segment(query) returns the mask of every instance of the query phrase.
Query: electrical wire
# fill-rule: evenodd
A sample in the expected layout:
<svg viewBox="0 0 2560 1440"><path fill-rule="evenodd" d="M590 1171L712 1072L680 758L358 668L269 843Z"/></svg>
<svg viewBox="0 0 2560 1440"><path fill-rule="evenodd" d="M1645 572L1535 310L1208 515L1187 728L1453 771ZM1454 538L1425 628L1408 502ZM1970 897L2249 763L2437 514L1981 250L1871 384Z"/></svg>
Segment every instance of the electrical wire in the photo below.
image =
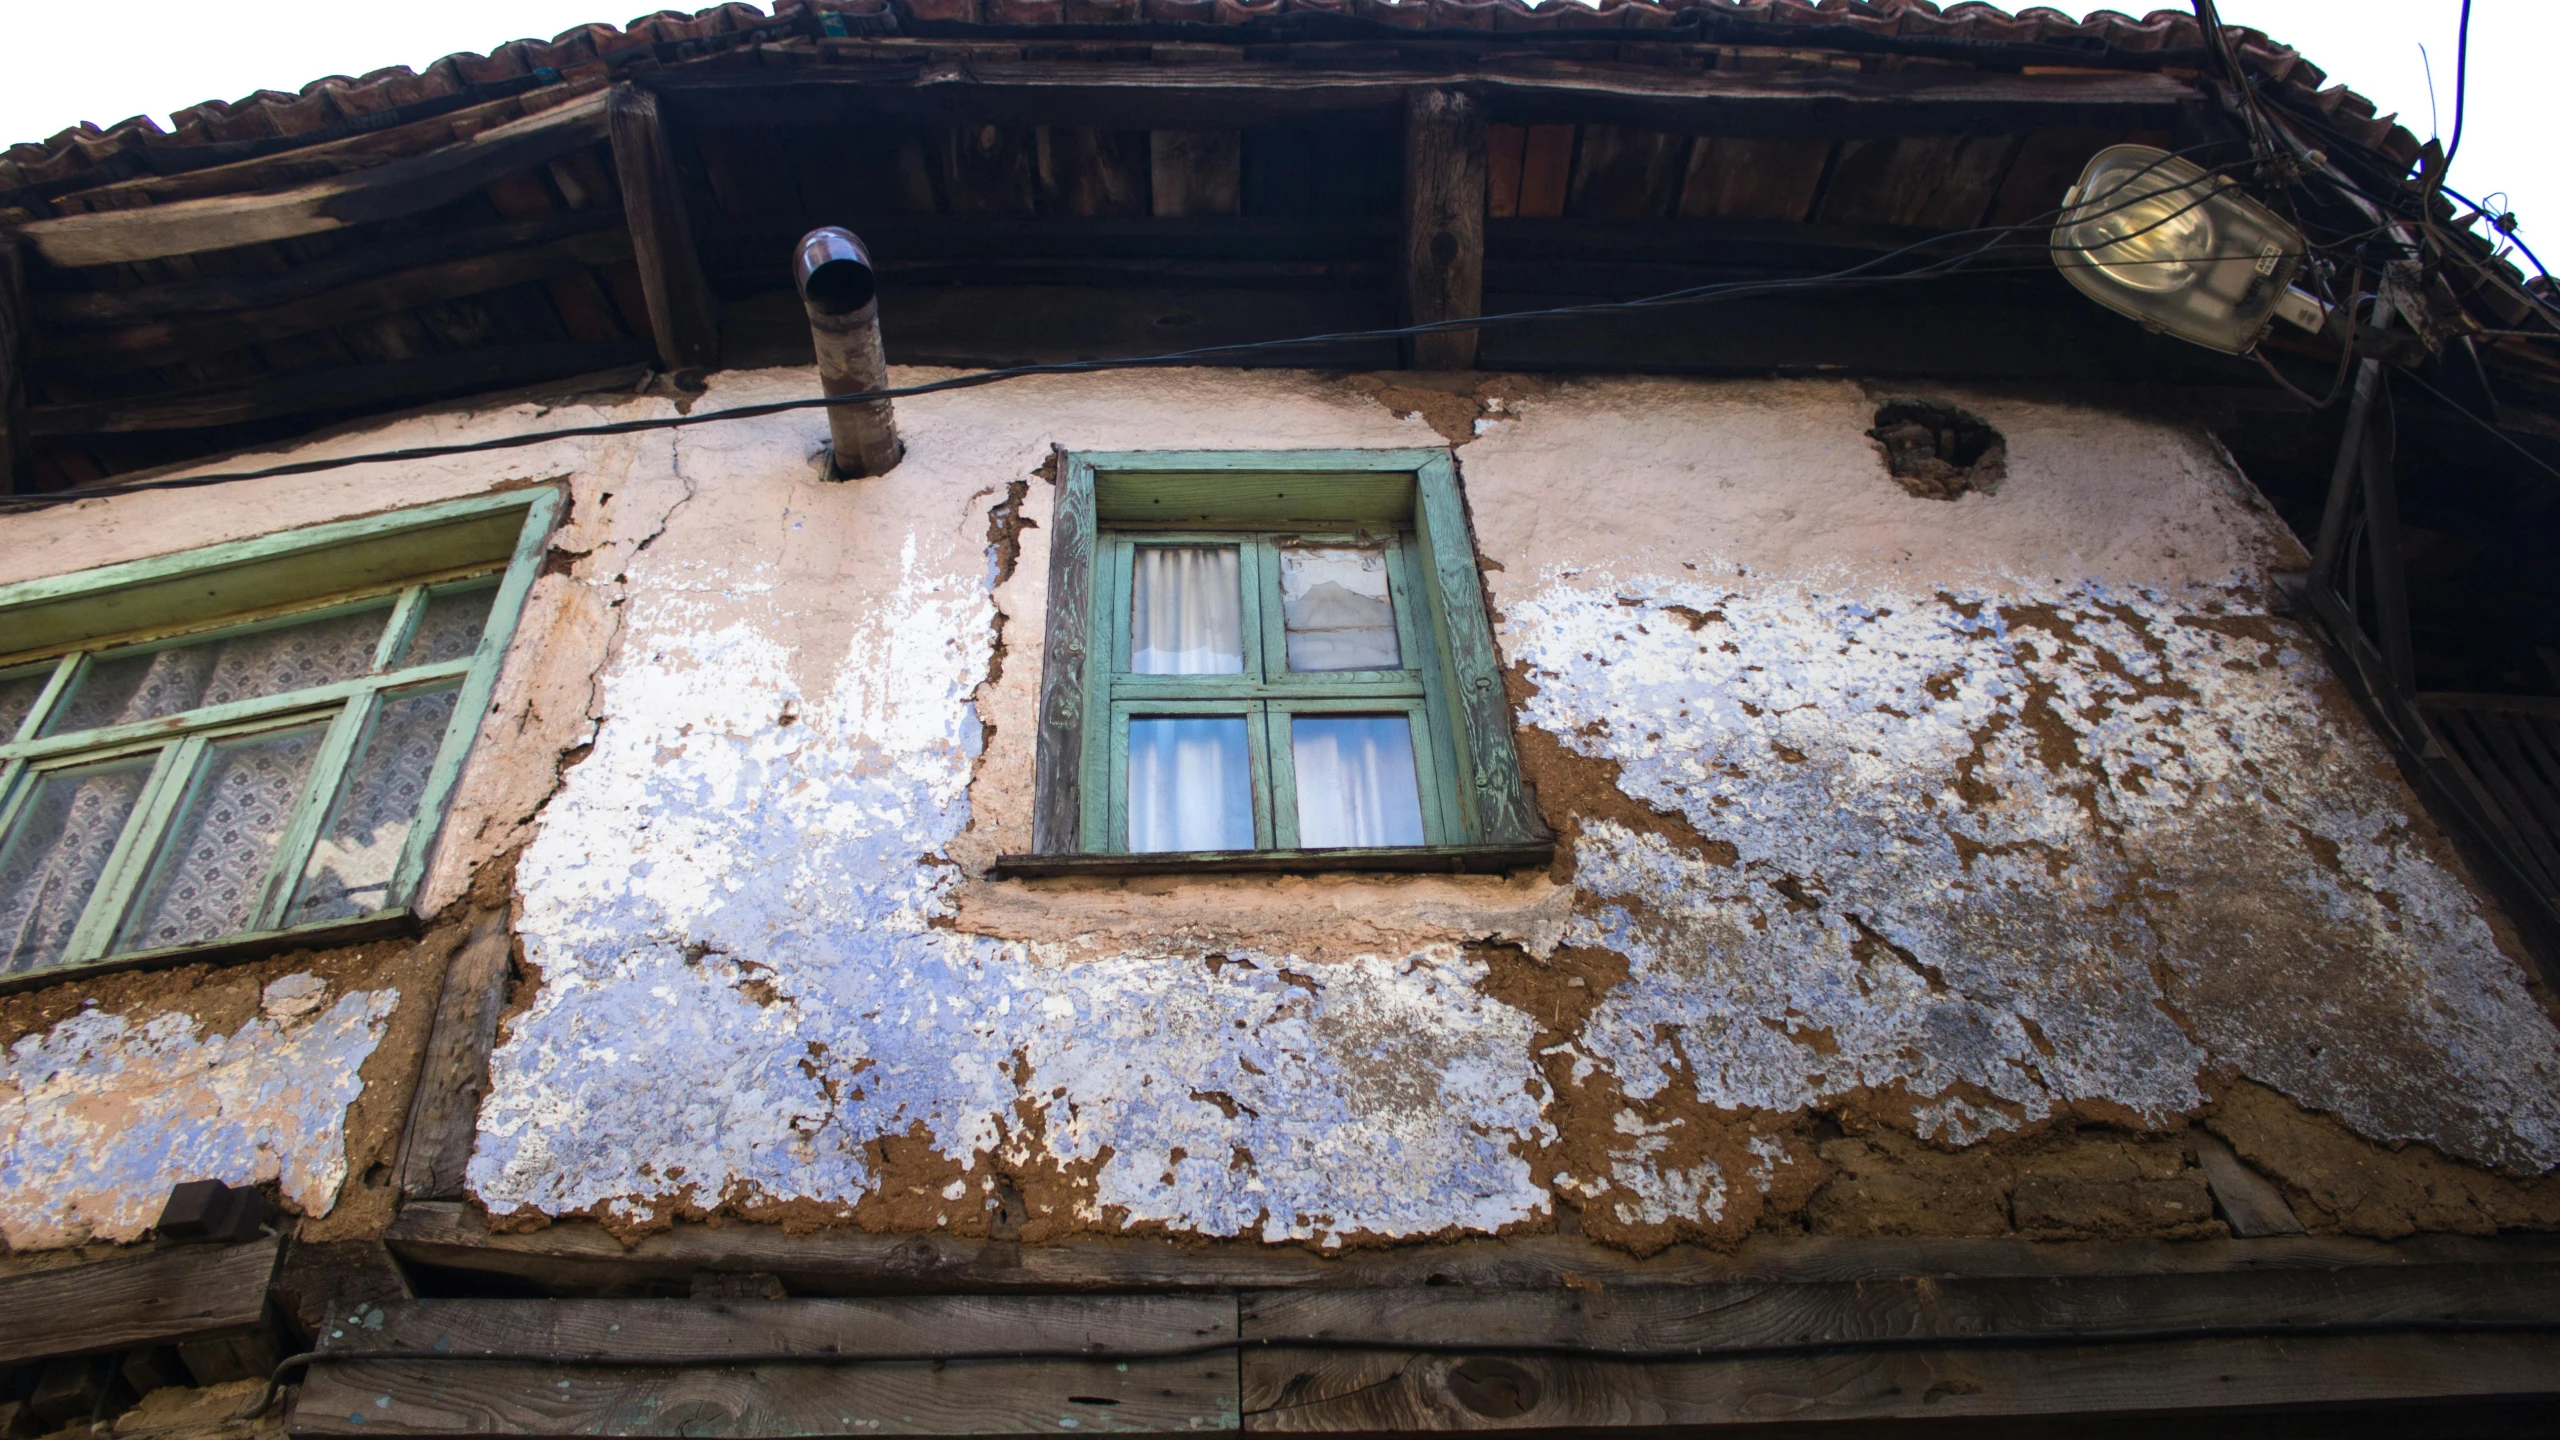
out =
<svg viewBox="0 0 2560 1440"><path fill-rule="evenodd" d="M2442 164L2439 168L2439 186L2443 176L2449 172L2461 146L2464 130L2467 72L2468 31L2472 12L2472 0L2462 0L2457 38L2457 63L2452 134L2445 151Z"/></svg>
<svg viewBox="0 0 2560 1440"><path fill-rule="evenodd" d="M0 511L23 511L148 490L179 489L306 474L365 464L402 463L534 446L562 440L646 433L853 403L914 398L1025 378L1183 365L1202 360L1316 346L1369 342L1538 321L1606 315L1836 287L1902 283L1954 275L2019 233L2040 229L2064 211L2058 206L2017 224L1964 229L1927 236L1839 271L1820 276L1704 285L1629 300L1603 301L1404 326L1205 346L1147 356L1012 366L899 387L730 407L715 411L514 434L481 440L293 462L242 471L225 471L22 496L0 496ZM2196 181L2116 201L2126 187L2174 156L2165 156L2135 171L2104 197L2113 203L2099 208L2071 207L2074 220L2096 219L2193 186L2197 197L2150 222L2104 243L2118 246L2209 202L2214 188ZM1989 236L1983 244L1911 270L1870 274L1895 260L1973 236ZM2207 179L2220 178L2227 166L2205 169ZM2054 251L2100 248L2047 245Z"/></svg>

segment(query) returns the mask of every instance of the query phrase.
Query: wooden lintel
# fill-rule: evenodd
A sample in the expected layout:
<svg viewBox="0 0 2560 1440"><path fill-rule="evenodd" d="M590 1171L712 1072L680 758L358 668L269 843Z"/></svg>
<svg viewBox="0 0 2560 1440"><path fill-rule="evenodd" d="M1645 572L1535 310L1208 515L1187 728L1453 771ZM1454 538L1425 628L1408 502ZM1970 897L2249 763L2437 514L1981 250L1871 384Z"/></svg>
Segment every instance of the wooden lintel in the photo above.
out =
<svg viewBox="0 0 2560 1440"><path fill-rule="evenodd" d="M1404 145L1402 317L1406 325L1424 325L1482 314L1487 171L1486 124L1481 107L1464 93L1446 88L1415 91L1408 99ZM1419 335L1405 341L1403 351L1408 367L1429 370L1467 370L1475 367L1479 334L1472 329Z"/></svg>
<svg viewBox="0 0 2560 1440"><path fill-rule="evenodd" d="M1415 85L1458 83L1482 102L1490 119L1513 124L1598 121L1679 133L1836 136L2024 131L2062 126L2167 127L2194 92L2174 77L2148 73L2031 75L1955 70L1849 73L1670 72L1650 67L1520 56L1501 67L1456 76L1217 59L1168 64L1116 61L974 59L965 65L894 61L790 70L727 68L666 72L646 82L671 105L703 124L832 125L869 117L932 125L1043 124L1182 130L1293 124L1397 125Z"/></svg>
<svg viewBox="0 0 2560 1440"><path fill-rule="evenodd" d="M531 1232L496 1232L464 1205L413 1203L401 1210L385 1239L411 1265L503 1276L561 1295L628 1293L654 1283L683 1283L702 1270L776 1274L797 1294L1421 1286L1564 1288L1586 1281L1609 1286L1835 1281L1904 1276L2035 1276L2397 1266L2416 1263L2560 1265L2560 1241L2528 1238L2411 1240L2394 1244L2340 1237L2292 1237L2249 1241L2034 1243L2010 1240L1878 1240L1818 1237L1755 1237L1730 1254L1679 1246L1643 1260L1575 1237L1536 1236L1360 1251L1329 1258L1293 1247L1098 1238L1034 1246L933 1235L871 1235L849 1230L792 1235L770 1225L681 1226L626 1244L592 1222L564 1222Z"/></svg>
<svg viewBox="0 0 2560 1440"><path fill-rule="evenodd" d="M700 262L656 96L627 84L618 84L609 92L611 144L659 361L667 369L711 365L717 360L719 336L717 311ZM775 258L778 271L787 257Z"/></svg>
<svg viewBox="0 0 2560 1440"><path fill-rule="evenodd" d="M251 1334L265 1323L268 1284L275 1271L281 1240L269 1237L234 1246L199 1245L141 1252L0 1277L0 1366L37 1359L95 1354L136 1347L210 1341Z"/></svg>
<svg viewBox="0 0 2560 1440"><path fill-rule="evenodd" d="M397 361L305 371L127 399L28 406L22 415L28 435L71 435L209 428L289 415L370 408L613 369L644 358L644 347L628 342L575 342L493 347Z"/></svg>
<svg viewBox="0 0 2560 1440"><path fill-rule="evenodd" d="M402 1136L399 1174L401 1193L411 1199L459 1199L476 1130L479 1101L487 1085L489 1061L507 991L513 942L507 909L499 907L482 913L448 964L408 1121Z"/></svg>
<svg viewBox="0 0 2560 1440"><path fill-rule="evenodd" d="M445 147L312 184L243 195L225 195L29 222L18 231L52 265L72 267L139 261L297 237L411 214L456 200L503 176L542 163L606 137L605 99L601 94L585 96Z"/></svg>

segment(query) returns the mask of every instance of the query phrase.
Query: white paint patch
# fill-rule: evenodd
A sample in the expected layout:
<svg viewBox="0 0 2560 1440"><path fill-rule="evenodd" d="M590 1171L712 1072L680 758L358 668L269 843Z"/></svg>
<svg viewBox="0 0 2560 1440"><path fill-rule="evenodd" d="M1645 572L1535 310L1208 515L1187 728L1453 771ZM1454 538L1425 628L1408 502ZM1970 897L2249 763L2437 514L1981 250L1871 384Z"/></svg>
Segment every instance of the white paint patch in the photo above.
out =
<svg viewBox="0 0 2560 1440"><path fill-rule="evenodd" d="M862 622L829 695L800 695L772 602L756 575L698 571L656 580L635 596L620 660L602 681L610 716L550 807L518 871L522 938L543 985L497 1052L469 1182L491 1208L646 1215L667 1199L796 1199L847 1210L880 1183L865 1146L920 1129L938 1152L965 1164L994 1151L1091 1170L1095 1205L1196 1233L1315 1239L1493 1229L1543 1212L1520 1148L1546 1137L1527 1018L1479 994L1482 969L1451 946L1322 963L1231 950L1214 966L1197 954L1160 952L1068 959L1066 946L1003 943L939 927L957 871L935 858L963 827L978 726L968 698L988 667L993 611L979 573L932 574L909 545L906 572Z"/></svg>
<svg viewBox="0 0 2560 1440"><path fill-rule="evenodd" d="M2462 1157L2540 1171L2560 1162L2560 1042L2458 879L2428 857L2377 744L2323 705L2320 661L2235 594L2022 586L2006 594L1823 593L1776 582L1734 592L1648 577L1604 588L1551 582L1509 610L1506 638L1539 689L1526 714L1576 752L1619 762L1623 789L1738 850L1729 868L1612 824L1587 825L1577 843L1577 882L1591 897L1572 938L1628 956L1633 972L1594 1013L1579 1046L1640 1100L1687 1075L1708 1105L1789 1112L1860 1086L1907 1090L1929 1135L1964 1144L2079 1101L2112 1102L2155 1124L2201 1104L2207 1067L2232 1065L2380 1139L2422 1139Z"/></svg>
<svg viewBox="0 0 2560 1440"><path fill-rule="evenodd" d="M162 1014L137 1027L123 1016L85 1011L15 1043L0 1070L0 1134L11 1138L0 1158L0 1238L20 1249L139 1239L155 1221L170 1186L187 1180L218 1179L235 1186L277 1182L284 1199L309 1216L327 1215L345 1178L344 1115L364 1089L359 1070L380 1042L397 990L348 992L323 1012L314 1004L280 1019L254 1017L231 1035L204 1036L201 1022L183 1013Z"/></svg>

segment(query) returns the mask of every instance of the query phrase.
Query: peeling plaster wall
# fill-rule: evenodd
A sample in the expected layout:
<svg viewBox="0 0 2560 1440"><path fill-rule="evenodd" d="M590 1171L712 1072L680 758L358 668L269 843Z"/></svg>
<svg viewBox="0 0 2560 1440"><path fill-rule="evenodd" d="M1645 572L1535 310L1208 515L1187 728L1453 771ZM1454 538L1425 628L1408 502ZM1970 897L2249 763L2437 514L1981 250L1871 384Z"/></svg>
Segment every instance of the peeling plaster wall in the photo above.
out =
<svg viewBox="0 0 2560 1440"><path fill-rule="evenodd" d="M2560 1163L2560 1041L2501 932L2295 625L2268 614L2266 570L2297 561L2288 538L2206 442L2172 423L1997 396L1949 394L2008 434L2011 477L1998 495L1921 501L1889 481L1863 433L1878 398L1851 384L1507 380L1470 396L1283 372L1050 378L901 403L910 458L887 478L831 486L813 479L823 419L803 414L372 476L360 471L211 494L183 541L113 500L35 518L0 579L554 475L573 493L437 855L430 900L441 907L511 852L527 974L497 1051L468 1183L496 1216L589 1214L631 1228L722 1209L783 1222L1046 1236L1091 1227L1335 1243L1549 1226L1570 1205L1590 1233L1642 1246L1808 1215L1825 1225L1882 1190L1856 1157L2005 1154L2062 1124L2173 1132L2232 1093L2283 1095L2364 1137L2528 1174ZM1460 463L1534 780L1563 849L1550 875L992 882L989 863L1027 845L1053 448L1351 448L1429 444L1463 438ZM602 418L581 405L418 418L310 448L368 448ZM2131 1140L2068 1163L2175 1190L2175 1143ZM802 394L804 373L715 375L709 408ZM121 1103L168 1088L91 1057L62 1072ZM2212 1228L2182 1190L2151 1234ZM331 1122L309 1110L286 1125L316 1157ZM1841 1119L1921 1140L1824 1138Z"/></svg>
<svg viewBox="0 0 2560 1440"><path fill-rule="evenodd" d="M357 991L329 1001L323 981L299 972L267 985L262 1013L228 1034L208 1034L192 1016L167 1012L137 1026L124 1015L85 1011L10 1046L0 1073L0 1235L13 1250L139 1239L154 1221L172 1184L211 1177L236 1186L272 1182L305 1214L326 1215L336 1198L347 1168L339 1121L364 1089L359 1072L382 1037L397 991Z"/></svg>

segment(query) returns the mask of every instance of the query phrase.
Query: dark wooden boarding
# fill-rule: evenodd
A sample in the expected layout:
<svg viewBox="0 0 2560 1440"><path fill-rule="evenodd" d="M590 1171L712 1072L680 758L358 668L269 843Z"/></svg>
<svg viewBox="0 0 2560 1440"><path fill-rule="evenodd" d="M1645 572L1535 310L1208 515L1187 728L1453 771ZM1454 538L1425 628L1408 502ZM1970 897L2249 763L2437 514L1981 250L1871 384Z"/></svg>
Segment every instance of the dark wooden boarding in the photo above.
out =
<svg viewBox="0 0 2560 1440"><path fill-rule="evenodd" d="M282 1241L272 1237L232 1246L190 1245L115 1257L107 1260L0 1276L0 1367L41 1358L75 1357L152 1346L219 1343L260 1333L265 1323L268 1288Z"/></svg>

